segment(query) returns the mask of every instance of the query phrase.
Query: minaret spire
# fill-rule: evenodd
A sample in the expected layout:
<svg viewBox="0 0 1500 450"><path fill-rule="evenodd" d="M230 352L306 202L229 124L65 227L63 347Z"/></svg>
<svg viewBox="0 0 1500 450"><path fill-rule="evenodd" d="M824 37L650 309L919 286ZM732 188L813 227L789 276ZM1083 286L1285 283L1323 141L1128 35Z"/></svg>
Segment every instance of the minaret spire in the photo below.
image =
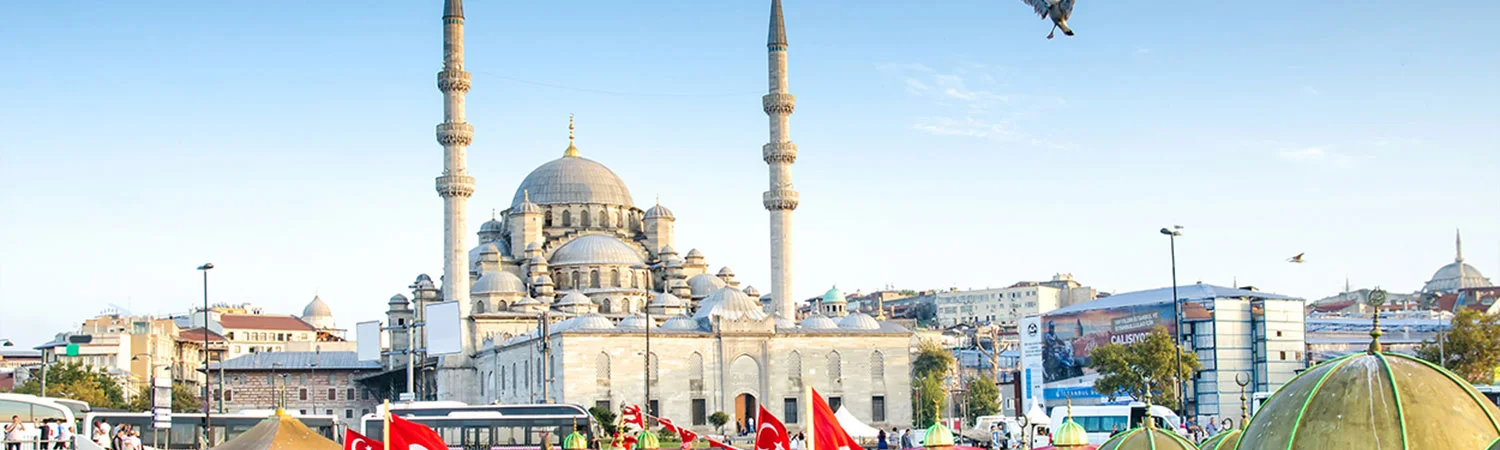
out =
<svg viewBox="0 0 1500 450"><path fill-rule="evenodd" d="M457 302L461 318L469 315L471 306L469 300L469 265L466 241L467 201L474 191L475 181L466 170L466 150L472 140L473 128L466 120L465 96L470 87L471 74L464 70L463 9L461 0L445 0L443 18L443 68L437 75L437 84L444 97L444 121L436 126L437 141L443 146L443 174L436 179L436 187L444 203L444 274L442 280L442 300ZM469 356L473 353L472 330L464 326L459 326L463 354L446 357L439 375L438 390L439 400L468 400L466 393L474 381L474 371Z"/></svg>
<svg viewBox="0 0 1500 450"><path fill-rule="evenodd" d="M568 134L569 144L564 155L566 157L579 157L580 153L575 144L575 131L574 118L573 114L570 114L569 119Z"/></svg>
<svg viewBox="0 0 1500 450"><path fill-rule="evenodd" d="M1456 229L1456 236L1455 240L1456 248L1456 255L1455 262L1463 262L1462 250L1461 231Z"/></svg>
<svg viewBox="0 0 1500 450"><path fill-rule="evenodd" d="M772 298L778 315L788 320L796 320L796 310L792 292L791 215L799 203L799 194L793 188L791 177L791 166L797 158L797 146L791 142L789 134L789 118L795 107L795 97L788 92L787 42L780 0L772 0L770 23L767 42L769 91L763 98L763 108L769 117L770 142L763 147L763 158L769 167L769 190L763 194L763 205L770 213L770 248L771 252Z"/></svg>

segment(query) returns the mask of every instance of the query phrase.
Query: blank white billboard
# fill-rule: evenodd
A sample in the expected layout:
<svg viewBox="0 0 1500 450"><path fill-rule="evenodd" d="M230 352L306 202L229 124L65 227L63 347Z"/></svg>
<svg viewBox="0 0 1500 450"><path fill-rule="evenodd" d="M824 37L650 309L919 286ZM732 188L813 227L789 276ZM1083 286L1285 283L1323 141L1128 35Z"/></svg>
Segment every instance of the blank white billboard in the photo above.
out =
<svg viewBox="0 0 1500 450"><path fill-rule="evenodd" d="M356 344L357 356L359 361L372 361L379 360L382 348L382 336L381 325L379 321L369 321L356 323Z"/></svg>
<svg viewBox="0 0 1500 450"><path fill-rule="evenodd" d="M459 306L456 302L450 301L426 305L424 309L425 316L423 330L427 345L426 350L427 355L440 355L457 354L462 352L460 332L461 322L459 312Z"/></svg>

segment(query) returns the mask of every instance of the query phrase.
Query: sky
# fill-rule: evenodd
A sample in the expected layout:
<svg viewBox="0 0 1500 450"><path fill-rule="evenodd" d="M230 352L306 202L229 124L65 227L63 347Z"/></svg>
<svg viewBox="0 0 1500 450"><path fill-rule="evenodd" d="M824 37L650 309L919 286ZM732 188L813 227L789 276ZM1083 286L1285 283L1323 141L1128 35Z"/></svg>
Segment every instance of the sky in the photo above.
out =
<svg viewBox="0 0 1500 450"><path fill-rule="evenodd" d="M1158 228L1181 224L1176 254L1179 281L1239 285L1314 299L1339 292L1345 282L1411 292L1454 257L1454 231L1462 228L1466 260L1491 277L1500 275L1500 52L1492 22L1500 3L1320 2L1079 2L1070 22L1078 36L1044 39L1051 26L1019 1L785 0L791 92L799 98L789 131L800 152L792 176L802 201L794 216L794 291L802 299L828 290L985 288L1066 273L1104 292L1122 292L1170 285L1169 244ZM30 348L110 307L147 315L181 312L204 300L199 264L213 262L207 288L211 302L253 302L270 312L297 313L316 293L332 307L341 326L382 318L386 301L421 273L441 274L442 206L432 184L442 167L433 127L440 122L441 4L437 1L0 2L0 336ZM523 2L471 1L466 6L467 69L474 74L467 112L476 134L467 159L478 188L469 203L471 232L508 202L525 174L566 149L566 116L576 113L579 150L622 176L642 209L659 199L677 215L677 249L699 248L713 267L730 266L743 283L769 290L768 218L760 199L768 181L760 149L769 136L759 97L765 94L768 0ZM1284 262L1305 251L1306 264Z"/></svg>

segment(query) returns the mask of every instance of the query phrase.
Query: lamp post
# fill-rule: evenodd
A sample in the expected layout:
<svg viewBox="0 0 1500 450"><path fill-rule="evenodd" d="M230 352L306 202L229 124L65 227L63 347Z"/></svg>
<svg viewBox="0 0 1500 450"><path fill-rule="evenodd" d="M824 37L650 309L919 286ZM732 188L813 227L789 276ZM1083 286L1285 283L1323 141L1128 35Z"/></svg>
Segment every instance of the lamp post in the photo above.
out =
<svg viewBox="0 0 1500 450"><path fill-rule="evenodd" d="M1181 236L1182 225L1175 225L1171 227L1163 227L1159 232L1169 237L1169 241L1171 260L1172 290L1172 300L1174 315L1174 331L1173 336L1176 347L1175 351L1176 369L1175 367L1178 395L1178 417L1186 417L1185 392L1186 383L1183 377L1181 366L1182 341L1181 343L1182 330L1180 298L1177 291L1177 281L1175 259L1175 237Z"/></svg>
<svg viewBox="0 0 1500 450"><path fill-rule="evenodd" d="M203 424L206 438L205 448L212 446L214 439L211 423L211 412L209 396L209 387L206 381L208 374L208 353L209 341L208 337L209 325L208 280L208 271L214 268L213 263L206 263L196 268L203 273L203 313L204 317L203 354L204 380L202 394L202 400L204 415Z"/></svg>

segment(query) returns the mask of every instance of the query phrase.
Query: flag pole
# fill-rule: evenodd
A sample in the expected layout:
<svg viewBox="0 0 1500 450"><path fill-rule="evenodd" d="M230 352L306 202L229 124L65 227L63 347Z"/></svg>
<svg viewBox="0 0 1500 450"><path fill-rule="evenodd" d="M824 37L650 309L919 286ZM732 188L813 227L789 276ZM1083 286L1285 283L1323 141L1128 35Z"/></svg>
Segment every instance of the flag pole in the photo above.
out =
<svg viewBox="0 0 1500 450"><path fill-rule="evenodd" d="M805 386L805 404L804 408L805 418L804 417L806 441L803 446L807 450L815 450L815 438L814 434L815 428L815 421L813 403L816 394L811 385Z"/></svg>
<svg viewBox="0 0 1500 450"><path fill-rule="evenodd" d="M389 399L384 400L382 419L383 423L382 425L383 429L382 432L383 450L391 450L390 444L391 440L390 431L390 403Z"/></svg>

